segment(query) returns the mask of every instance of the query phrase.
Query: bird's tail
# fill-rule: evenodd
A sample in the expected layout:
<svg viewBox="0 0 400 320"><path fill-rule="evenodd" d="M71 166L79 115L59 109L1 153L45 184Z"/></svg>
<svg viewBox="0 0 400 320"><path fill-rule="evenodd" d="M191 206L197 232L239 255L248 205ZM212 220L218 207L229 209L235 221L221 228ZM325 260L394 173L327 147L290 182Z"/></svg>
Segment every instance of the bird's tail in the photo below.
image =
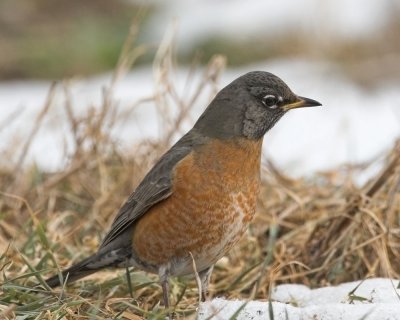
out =
<svg viewBox="0 0 400 320"><path fill-rule="evenodd" d="M57 274L47 279L46 282L49 287L56 287L66 282L69 283L73 282L93 273L110 265L108 261L103 261L102 257L97 254L95 254L81 261L65 270L60 273L62 274Z"/></svg>

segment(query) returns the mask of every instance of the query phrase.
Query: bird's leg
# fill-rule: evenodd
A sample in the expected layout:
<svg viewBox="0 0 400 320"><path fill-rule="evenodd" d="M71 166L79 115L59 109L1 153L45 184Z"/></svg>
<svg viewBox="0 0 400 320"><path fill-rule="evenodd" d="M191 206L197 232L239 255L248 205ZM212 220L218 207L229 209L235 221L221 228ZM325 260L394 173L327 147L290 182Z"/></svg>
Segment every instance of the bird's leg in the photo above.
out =
<svg viewBox="0 0 400 320"><path fill-rule="evenodd" d="M170 307L169 300L169 270L168 266L167 266L164 265L159 268L159 276L162 288L163 294L163 298L165 309L167 309Z"/></svg>
<svg viewBox="0 0 400 320"><path fill-rule="evenodd" d="M198 273L201 281L201 299L203 302L206 301L207 296L208 288L210 281L211 275L213 271L214 265L213 265L208 268Z"/></svg>
<svg viewBox="0 0 400 320"><path fill-rule="evenodd" d="M168 279L166 279L160 284L162 285L163 295L163 299L165 308L168 309L170 305L169 304L169 284Z"/></svg>

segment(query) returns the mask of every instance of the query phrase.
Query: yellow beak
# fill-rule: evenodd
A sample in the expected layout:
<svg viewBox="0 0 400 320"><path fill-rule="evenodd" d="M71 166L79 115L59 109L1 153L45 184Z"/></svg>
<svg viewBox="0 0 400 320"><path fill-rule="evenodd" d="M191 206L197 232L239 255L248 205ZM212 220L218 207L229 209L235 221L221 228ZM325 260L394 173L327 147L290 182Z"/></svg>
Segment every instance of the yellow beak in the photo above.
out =
<svg viewBox="0 0 400 320"><path fill-rule="evenodd" d="M322 106L322 104L321 103L317 101L312 99L299 96L298 95L298 99L296 102L289 104L283 106L282 108L286 111L297 108L307 107Z"/></svg>

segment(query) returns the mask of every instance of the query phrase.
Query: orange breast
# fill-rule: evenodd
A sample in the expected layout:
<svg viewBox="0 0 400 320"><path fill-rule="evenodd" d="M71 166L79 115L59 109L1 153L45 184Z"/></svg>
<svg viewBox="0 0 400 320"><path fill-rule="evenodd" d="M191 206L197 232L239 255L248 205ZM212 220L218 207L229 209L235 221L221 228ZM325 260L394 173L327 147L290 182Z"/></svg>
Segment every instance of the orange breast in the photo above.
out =
<svg viewBox="0 0 400 320"><path fill-rule="evenodd" d="M214 263L226 253L239 239L254 215L260 182L260 162L262 141L250 141L243 139L232 141L215 141L206 145L191 153L178 163L173 174L173 192L170 197L151 208L136 224L133 236L133 248L138 257L144 262L156 265L166 264L172 261L185 261L191 251L196 262L198 270L202 270ZM181 274L190 273L192 269L191 264L178 266L176 273Z"/></svg>

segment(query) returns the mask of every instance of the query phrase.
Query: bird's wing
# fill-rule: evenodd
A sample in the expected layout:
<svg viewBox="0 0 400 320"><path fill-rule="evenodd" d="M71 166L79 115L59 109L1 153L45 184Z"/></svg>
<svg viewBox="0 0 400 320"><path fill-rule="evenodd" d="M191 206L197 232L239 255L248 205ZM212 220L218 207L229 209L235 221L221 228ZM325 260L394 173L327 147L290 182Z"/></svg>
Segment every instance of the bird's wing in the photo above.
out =
<svg viewBox="0 0 400 320"><path fill-rule="evenodd" d="M111 229L105 237L100 247L100 249L105 247L118 237L154 205L167 198L172 194L172 173L178 162L191 152L192 148L192 144L188 138L184 137L180 141L171 148L156 164L149 172L119 211L112 224Z"/></svg>

